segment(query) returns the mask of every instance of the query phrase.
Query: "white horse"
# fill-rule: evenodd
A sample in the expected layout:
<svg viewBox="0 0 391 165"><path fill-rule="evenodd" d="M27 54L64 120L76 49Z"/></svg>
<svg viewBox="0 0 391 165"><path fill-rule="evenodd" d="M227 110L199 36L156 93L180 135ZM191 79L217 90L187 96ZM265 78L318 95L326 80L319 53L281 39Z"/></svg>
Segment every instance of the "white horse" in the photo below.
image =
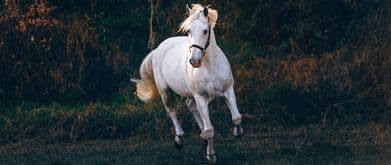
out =
<svg viewBox="0 0 391 165"><path fill-rule="evenodd" d="M179 32L187 32L187 36L172 37L164 41L145 58L142 63L140 69L140 73L141 79L131 79L138 84L136 95L145 102L147 102L160 95L165 108L174 125L176 134L175 139L176 146L183 146L183 137L184 133L178 120L175 112L172 97L173 92L183 97L187 97L186 104L193 115L201 130L201 138L207 141L207 159L211 161L216 161L215 153L213 145L214 129L209 116L208 105L210 101L219 96L223 96L228 107L231 113L234 126L233 133L236 136L242 135L243 130L240 125L242 117L238 110L234 90L234 82L229 62L224 54L216 43L215 35L213 30L215 26L218 16L217 11L194 3L190 9L187 5L188 18L181 24Z"/></svg>

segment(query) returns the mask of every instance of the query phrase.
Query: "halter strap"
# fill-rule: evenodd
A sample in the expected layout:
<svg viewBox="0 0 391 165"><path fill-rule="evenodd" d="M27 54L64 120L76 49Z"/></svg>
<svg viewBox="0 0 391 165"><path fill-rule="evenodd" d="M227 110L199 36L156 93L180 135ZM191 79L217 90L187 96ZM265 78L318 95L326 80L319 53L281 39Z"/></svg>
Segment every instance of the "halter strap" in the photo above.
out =
<svg viewBox="0 0 391 165"><path fill-rule="evenodd" d="M211 28L209 24L208 28L209 28L208 32L208 36L207 41L204 47L202 47L196 44L192 44L189 48L189 50L193 47L200 49L202 52L202 56L205 56L206 52L206 50L208 47L210 43L210 40Z"/></svg>

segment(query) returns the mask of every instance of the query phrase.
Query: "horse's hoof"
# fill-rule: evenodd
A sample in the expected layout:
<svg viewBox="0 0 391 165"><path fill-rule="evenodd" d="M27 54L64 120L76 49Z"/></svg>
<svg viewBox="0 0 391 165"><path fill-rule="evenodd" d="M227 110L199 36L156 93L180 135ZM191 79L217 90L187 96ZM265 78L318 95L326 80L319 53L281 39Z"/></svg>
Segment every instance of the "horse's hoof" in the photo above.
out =
<svg viewBox="0 0 391 165"><path fill-rule="evenodd" d="M214 154L212 155L207 154L206 158L208 161L208 163L213 164L217 163L216 162L216 156Z"/></svg>
<svg viewBox="0 0 391 165"><path fill-rule="evenodd" d="M241 137L243 134L243 130L241 126L240 125L236 125L235 127L234 125L233 131L233 135L236 137Z"/></svg>
<svg viewBox="0 0 391 165"><path fill-rule="evenodd" d="M174 142L176 149L182 149L184 145L184 141L183 136L175 136L175 142Z"/></svg>

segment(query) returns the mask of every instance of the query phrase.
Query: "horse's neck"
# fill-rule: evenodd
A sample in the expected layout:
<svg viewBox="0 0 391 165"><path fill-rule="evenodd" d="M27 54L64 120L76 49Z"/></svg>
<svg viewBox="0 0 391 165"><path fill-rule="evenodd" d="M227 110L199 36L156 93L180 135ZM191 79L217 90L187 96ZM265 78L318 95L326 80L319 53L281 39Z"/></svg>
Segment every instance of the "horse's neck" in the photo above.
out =
<svg viewBox="0 0 391 165"><path fill-rule="evenodd" d="M218 48L216 41L215 36L213 29L211 30L210 43L210 44L206 51L207 52L207 56L205 57L208 59L204 61L209 65L213 66L216 61L217 56L219 55Z"/></svg>
<svg viewBox="0 0 391 165"><path fill-rule="evenodd" d="M217 46L216 41L214 30L213 27L210 32L211 33L210 36L210 44L214 46Z"/></svg>

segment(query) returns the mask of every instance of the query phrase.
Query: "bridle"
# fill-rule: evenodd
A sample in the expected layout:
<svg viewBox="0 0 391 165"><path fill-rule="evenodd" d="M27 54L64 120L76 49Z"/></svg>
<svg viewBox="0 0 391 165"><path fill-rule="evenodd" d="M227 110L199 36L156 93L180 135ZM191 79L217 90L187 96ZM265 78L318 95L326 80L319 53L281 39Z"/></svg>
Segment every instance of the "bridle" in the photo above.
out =
<svg viewBox="0 0 391 165"><path fill-rule="evenodd" d="M206 53L206 49L207 49L210 43L210 40L211 28L209 24L208 29L209 27L208 32L208 36L207 41L204 47L198 46L200 45L194 44L190 45L189 50L189 52L191 48L194 47L200 49L202 52L202 57L204 57Z"/></svg>

